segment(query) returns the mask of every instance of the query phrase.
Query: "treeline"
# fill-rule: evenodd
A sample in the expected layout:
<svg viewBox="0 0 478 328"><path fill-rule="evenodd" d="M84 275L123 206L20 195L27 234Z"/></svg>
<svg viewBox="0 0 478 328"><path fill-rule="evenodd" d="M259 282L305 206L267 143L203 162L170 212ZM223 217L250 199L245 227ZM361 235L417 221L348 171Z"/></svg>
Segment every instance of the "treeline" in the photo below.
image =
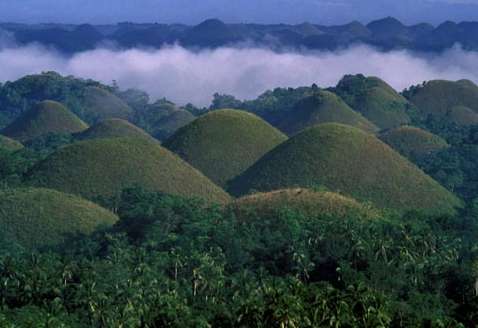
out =
<svg viewBox="0 0 478 328"><path fill-rule="evenodd" d="M123 191L119 209L120 222L111 229L99 232L89 238L74 238L57 249L28 255L21 252L0 257L0 322L2 327L320 327L473 327L478 317L478 305L474 287L476 276L476 209L470 208L456 217L432 217L414 212L402 218L389 214L373 220L353 216L339 219L329 215L307 216L284 207L265 213L254 211L240 215L232 209L206 205L200 201L164 195L134 188Z"/></svg>
<svg viewBox="0 0 478 328"><path fill-rule="evenodd" d="M326 26L308 23L295 25L279 24L271 25L249 24L228 24L216 19L209 19L195 26L190 26L179 24L147 24L123 23L112 25L93 26L88 24L80 25L44 24L31 25L0 23L0 29L10 33L19 44L37 43L55 48L69 54L93 49L104 43L113 43L121 48L144 47L160 48L169 45L178 44L190 48L213 48L248 44L263 47L267 47L278 50L288 49L336 50L359 44L365 44L377 47L383 50L404 49L433 52L446 50L459 43L466 49L473 50L478 48L478 40L475 32L478 22L445 22L436 27L426 23L407 26L391 17L370 22L366 25L356 22L335 26Z"/></svg>

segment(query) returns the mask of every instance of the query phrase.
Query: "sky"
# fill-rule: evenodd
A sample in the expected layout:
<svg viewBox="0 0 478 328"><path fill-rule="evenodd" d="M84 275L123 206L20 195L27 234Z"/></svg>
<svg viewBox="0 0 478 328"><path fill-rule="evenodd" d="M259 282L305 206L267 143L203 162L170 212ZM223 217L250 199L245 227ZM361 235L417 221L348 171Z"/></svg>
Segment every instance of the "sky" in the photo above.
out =
<svg viewBox="0 0 478 328"><path fill-rule="evenodd" d="M372 20L388 16L393 16L409 24L423 22L437 24L447 20L461 21L478 20L478 0L0 0L0 21L7 22L37 23L42 22L71 23L90 23L99 24L129 21L134 22L148 22L196 24L208 18L218 18L227 22L284 23L300 23L306 21L321 24L339 24L356 20L366 23Z"/></svg>

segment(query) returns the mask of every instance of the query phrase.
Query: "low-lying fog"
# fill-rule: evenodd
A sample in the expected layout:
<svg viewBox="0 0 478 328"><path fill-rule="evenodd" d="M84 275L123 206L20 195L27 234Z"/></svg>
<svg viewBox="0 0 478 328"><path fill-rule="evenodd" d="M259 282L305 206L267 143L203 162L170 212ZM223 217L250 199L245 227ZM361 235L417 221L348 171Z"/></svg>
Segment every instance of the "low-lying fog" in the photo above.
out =
<svg viewBox="0 0 478 328"><path fill-rule="evenodd" d="M254 98L265 90L277 87L295 87L315 83L323 87L335 85L344 74L360 73L377 76L385 80L400 91L411 85L432 79L458 79L467 78L478 82L478 52L466 52L457 46L439 55L426 55L405 51L381 52L368 46L359 46L336 52L303 52L277 53L269 50L257 48L224 48L194 52L178 46L155 50L140 49L120 50L101 48L67 57L53 50L36 45L19 47L12 44L4 45L0 50L0 82L14 80L25 75L50 70L85 78L91 78L106 83L111 83L114 79L121 88L138 88L146 91L154 98L165 97L180 104L190 103L203 106L208 105L215 92L231 94L241 99Z"/></svg>

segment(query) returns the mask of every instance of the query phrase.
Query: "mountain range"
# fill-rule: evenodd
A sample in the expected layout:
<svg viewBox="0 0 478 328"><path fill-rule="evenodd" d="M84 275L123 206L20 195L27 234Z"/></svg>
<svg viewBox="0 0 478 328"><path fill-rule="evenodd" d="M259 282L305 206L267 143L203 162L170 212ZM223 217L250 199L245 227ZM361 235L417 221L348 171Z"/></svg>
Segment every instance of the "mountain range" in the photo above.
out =
<svg viewBox="0 0 478 328"><path fill-rule="evenodd" d="M467 50L478 50L478 22L457 22L447 21L437 26L426 23L407 25L392 17L373 21L366 25L356 21L343 25L325 26L305 22L297 25L279 24L268 25L254 24L229 24L217 19L208 19L197 25L145 23L135 23L125 22L112 25L32 24L0 23L0 36L7 35L20 45L35 43L55 48L64 53L70 54L93 49L102 45L114 46L124 49L137 47L156 48L177 44L192 49L214 48L226 46L255 46L269 48L280 51L291 49L330 50L338 50L357 44L371 45L385 51L389 50L402 49L427 52L440 52L458 44Z"/></svg>

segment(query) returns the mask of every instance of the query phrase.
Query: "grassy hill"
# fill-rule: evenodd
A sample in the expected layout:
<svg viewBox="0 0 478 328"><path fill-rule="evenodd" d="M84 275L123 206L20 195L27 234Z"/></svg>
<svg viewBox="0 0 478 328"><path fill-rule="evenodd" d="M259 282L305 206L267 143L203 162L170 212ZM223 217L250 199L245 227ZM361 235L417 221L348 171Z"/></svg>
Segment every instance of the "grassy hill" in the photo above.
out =
<svg viewBox="0 0 478 328"><path fill-rule="evenodd" d="M353 197L360 201L369 201L381 208L389 208L404 212L408 210L425 210L435 213L453 212L453 206L458 206L462 203L452 194L376 137L353 127L330 123L316 126L300 133L277 147L266 155L242 175L233 180L229 187L230 192L235 195L243 195L255 190L260 191L269 191L291 187L319 188L325 187L329 190Z"/></svg>
<svg viewBox="0 0 478 328"><path fill-rule="evenodd" d="M411 106L407 100L386 83L382 80L376 77L366 77L362 75L346 75L338 84L334 90L345 102L355 110L359 112L370 121L382 129L397 127L401 125L410 123L409 110Z"/></svg>
<svg viewBox="0 0 478 328"><path fill-rule="evenodd" d="M240 198L233 202L230 206L239 219L243 219L250 215L257 215L257 217L269 217L281 209L288 209L297 211L308 217L322 217L345 218L351 217L366 218L377 218L379 215L379 211L371 206L362 204L351 198L346 197L336 193L323 191L319 192L301 188L286 189L263 193L258 193Z"/></svg>
<svg viewBox="0 0 478 328"><path fill-rule="evenodd" d="M94 86L90 86L85 88L82 99L82 103L84 114L84 116L88 117L88 121L97 122L107 119L114 118L128 119L133 114L133 110L121 99L107 90L106 89Z"/></svg>
<svg viewBox="0 0 478 328"><path fill-rule="evenodd" d="M191 197L200 197L213 202L224 202L229 200L228 194L214 184L199 172L175 155L155 142L139 138L112 138L108 139L96 139L83 141L61 148L34 167L27 178L27 182L36 186L45 187L83 196L89 199L102 200L117 196L125 187L140 186L149 190Z"/></svg>
<svg viewBox="0 0 478 328"><path fill-rule="evenodd" d="M425 157L430 154L448 147L447 142L442 138L429 132L416 127L408 126L403 126L385 132L380 135L380 139L404 156L413 161Z"/></svg>
<svg viewBox="0 0 478 328"><path fill-rule="evenodd" d="M9 138L5 136L0 135L0 150L13 151L15 151L23 148L23 145L19 142L13 139Z"/></svg>
<svg viewBox="0 0 478 328"><path fill-rule="evenodd" d="M351 125L369 132L373 132L377 131L377 127L361 115L349 107L344 101L334 94L328 91L319 90L313 95L300 100L294 107L291 113L284 118L277 126L283 131L290 135L296 134L304 129L320 123L329 123L333 122Z"/></svg>
<svg viewBox="0 0 478 328"><path fill-rule="evenodd" d="M164 143L165 147L176 153L220 186L225 186L228 181L240 174L270 150L287 139L285 135L255 115L247 112L227 109L214 111L200 117L180 130Z"/></svg>
<svg viewBox="0 0 478 328"><path fill-rule="evenodd" d="M177 130L190 123L196 119L194 115L189 112L185 110L174 110L173 112L156 122L153 129L154 133L154 136L160 140L165 140L172 136Z"/></svg>
<svg viewBox="0 0 478 328"><path fill-rule="evenodd" d="M450 122L454 123L461 126L474 125L478 124L478 113L468 107L459 105L451 107L447 112L445 119Z"/></svg>
<svg viewBox="0 0 478 328"><path fill-rule="evenodd" d="M0 191L0 229L9 242L14 243L25 249L34 249L40 247L53 245L61 243L68 235L79 233L89 234L102 225L108 226L114 224L118 219L115 215L93 203L76 196L66 194L56 191L45 189L26 188Z"/></svg>
<svg viewBox="0 0 478 328"><path fill-rule="evenodd" d="M74 133L82 131L89 127L79 118L58 102L46 100L39 103L30 110L23 114L11 124L4 129L3 128L2 134L6 136L22 142L28 141L41 136L51 133Z"/></svg>
<svg viewBox="0 0 478 328"><path fill-rule="evenodd" d="M106 138L129 137L145 138L147 139L154 140L150 135L140 128L125 120L121 119L107 119L96 124L92 126L86 130L74 136L80 140L93 139Z"/></svg>
<svg viewBox="0 0 478 328"><path fill-rule="evenodd" d="M468 80L451 81L441 80L435 80L427 82L423 85L417 87L413 87L405 93L411 102L415 104L419 109L423 116L431 115L441 117L446 116L448 112L456 106L463 106L467 107L475 112L478 112L478 86ZM463 108L461 108L460 112L463 112Z"/></svg>

